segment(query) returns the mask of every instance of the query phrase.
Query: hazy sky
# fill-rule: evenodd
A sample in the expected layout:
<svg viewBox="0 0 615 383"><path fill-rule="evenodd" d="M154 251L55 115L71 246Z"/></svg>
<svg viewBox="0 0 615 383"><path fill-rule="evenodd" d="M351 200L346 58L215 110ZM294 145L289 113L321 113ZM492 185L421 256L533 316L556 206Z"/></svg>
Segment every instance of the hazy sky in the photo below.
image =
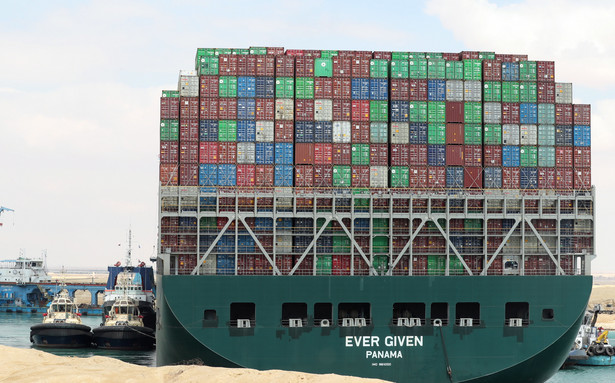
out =
<svg viewBox="0 0 615 383"><path fill-rule="evenodd" d="M49 267L102 268L124 258L128 228L133 228L134 260L153 256L157 233L157 196L159 140L159 98L161 89L176 89L179 69L193 69L196 47L221 47L278 46L301 49L386 50L452 52L472 50L527 54L531 60L555 60L557 82L573 82L574 103L592 103L592 181L597 190L597 259L593 264L593 272L615 272L615 257L609 253L610 221L615 219L615 182L611 172L615 163L615 132L608 116L615 116L615 44L615 3L608 1L537 0L515 1L459 0L401 1L203 1L52 1L3 1L0 24L0 205L16 209L0 218L0 259L15 258L23 248L28 256L36 257L46 248Z"/></svg>

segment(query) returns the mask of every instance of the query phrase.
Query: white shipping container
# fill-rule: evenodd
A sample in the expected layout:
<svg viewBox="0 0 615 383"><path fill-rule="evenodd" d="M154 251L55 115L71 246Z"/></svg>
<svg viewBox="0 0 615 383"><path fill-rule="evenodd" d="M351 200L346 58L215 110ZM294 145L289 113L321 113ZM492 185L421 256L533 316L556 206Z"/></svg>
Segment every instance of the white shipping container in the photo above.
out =
<svg viewBox="0 0 615 383"><path fill-rule="evenodd" d="M504 124L502 127L502 145L520 145L520 132L519 125L513 124Z"/></svg>
<svg viewBox="0 0 615 383"><path fill-rule="evenodd" d="M572 87L572 83L559 83L555 82L555 102L559 104L572 104L573 100Z"/></svg>
<svg viewBox="0 0 615 383"><path fill-rule="evenodd" d="M314 121L332 121L332 99L314 99Z"/></svg>
<svg viewBox="0 0 615 383"><path fill-rule="evenodd" d="M217 255L213 254L209 254L208 256L203 262L200 268L200 274L203 275L215 275L217 270Z"/></svg>
<svg viewBox="0 0 615 383"><path fill-rule="evenodd" d="M383 188L388 187L388 168L385 166L370 166L370 187L375 188Z"/></svg>
<svg viewBox="0 0 615 383"><path fill-rule="evenodd" d="M537 129L537 125L524 124L520 126L520 145L528 145L537 146L537 135L538 137Z"/></svg>
<svg viewBox="0 0 615 383"><path fill-rule="evenodd" d="M180 92L180 96L185 97L199 97L199 78L197 72L194 70L180 70L180 73L178 83L178 87Z"/></svg>
<svg viewBox="0 0 615 383"><path fill-rule="evenodd" d="M391 143L396 144L409 144L409 123L393 122L391 124Z"/></svg>
<svg viewBox="0 0 615 383"><path fill-rule="evenodd" d="M333 121L333 143L351 143L351 125L350 121Z"/></svg>
<svg viewBox="0 0 615 383"><path fill-rule="evenodd" d="M446 101L463 101L464 86L464 82L461 80L446 80Z"/></svg>
<svg viewBox="0 0 615 383"><path fill-rule="evenodd" d="M471 80L473 81L464 81L464 100L470 102L478 102L482 101L482 81Z"/></svg>
<svg viewBox="0 0 615 383"><path fill-rule="evenodd" d="M291 253L292 251L292 235L277 235L276 238L276 252L279 253Z"/></svg>
<svg viewBox="0 0 615 383"><path fill-rule="evenodd" d="M275 120L294 120L294 99L275 99Z"/></svg>
<svg viewBox="0 0 615 383"><path fill-rule="evenodd" d="M267 120L257 120L256 123L256 138L255 136L257 142L274 142L274 122Z"/></svg>
<svg viewBox="0 0 615 383"><path fill-rule="evenodd" d="M500 124L501 122L502 116L501 103L497 102L487 102L483 104L484 122L486 124Z"/></svg>
<svg viewBox="0 0 615 383"><path fill-rule="evenodd" d="M237 163L242 164L255 164L255 142L237 142Z"/></svg>

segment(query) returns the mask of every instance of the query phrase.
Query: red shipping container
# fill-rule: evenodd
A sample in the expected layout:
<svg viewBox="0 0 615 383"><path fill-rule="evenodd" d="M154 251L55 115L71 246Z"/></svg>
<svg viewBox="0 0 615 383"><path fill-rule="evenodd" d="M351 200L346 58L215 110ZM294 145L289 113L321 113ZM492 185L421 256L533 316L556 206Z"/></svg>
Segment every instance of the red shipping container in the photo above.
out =
<svg viewBox="0 0 615 383"><path fill-rule="evenodd" d="M219 119L224 120L237 120L237 99L233 98L220 98L219 101Z"/></svg>
<svg viewBox="0 0 615 383"><path fill-rule="evenodd" d="M342 121L351 121L351 100L343 99L334 99L332 104L333 114L333 120Z"/></svg>
<svg viewBox="0 0 615 383"><path fill-rule="evenodd" d="M520 124L520 103L502 103L502 124Z"/></svg>
<svg viewBox="0 0 615 383"><path fill-rule="evenodd" d="M556 189L555 174L555 168L538 168L538 189Z"/></svg>
<svg viewBox="0 0 615 383"><path fill-rule="evenodd" d="M520 54L512 54L511 57L513 62L526 61L528 61L528 55Z"/></svg>
<svg viewBox="0 0 615 383"><path fill-rule="evenodd" d="M333 77L343 77L347 78L351 77L352 73L352 58L348 57L343 57L338 55L332 58L332 63Z"/></svg>
<svg viewBox="0 0 615 383"><path fill-rule="evenodd" d="M429 186L429 174L428 167L424 166L410 166L409 171L409 185L411 188L424 189Z"/></svg>
<svg viewBox="0 0 615 383"><path fill-rule="evenodd" d="M200 98L207 97L215 98L219 97L219 76L213 75L209 76L202 75L200 78Z"/></svg>
<svg viewBox="0 0 615 383"><path fill-rule="evenodd" d="M409 150L408 160L407 164L412 165L428 165L428 149L427 145L415 145L413 144L408 146Z"/></svg>
<svg viewBox="0 0 615 383"><path fill-rule="evenodd" d="M285 51L286 50L282 47L267 47L267 55L276 55L274 56L280 55L284 55Z"/></svg>
<svg viewBox="0 0 615 383"><path fill-rule="evenodd" d="M295 165L295 187L313 187L314 183L314 170L312 165Z"/></svg>
<svg viewBox="0 0 615 383"><path fill-rule="evenodd" d="M235 164L237 160L237 142L218 142L218 163L223 164Z"/></svg>
<svg viewBox="0 0 615 383"><path fill-rule="evenodd" d="M483 60L483 81L501 81L502 77L501 72L501 63L497 60Z"/></svg>
<svg viewBox="0 0 615 383"><path fill-rule="evenodd" d="M459 53L443 52L442 54L442 58L448 61L459 61L461 60L460 55Z"/></svg>
<svg viewBox="0 0 615 383"><path fill-rule="evenodd" d="M199 142L199 163L208 164L214 164L218 163L218 142Z"/></svg>
<svg viewBox="0 0 615 383"><path fill-rule="evenodd" d="M333 144L329 143L314 143L314 164L323 165L332 164L333 158Z"/></svg>
<svg viewBox="0 0 615 383"><path fill-rule="evenodd" d="M331 271L332 275L350 275L351 260L351 256L344 254L333 254L332 257L332 269Z"/></svg>
<svg viewBox="0 0 615 383"><path fill-rule="evenodd" d="M314 187L320 188L331 187L332 185L332 171L333 169L331 165L314 165Z"/></svg>
<svg viewBox="0 0 615 383"><path fill-rule="evenodd" d="M487 222L487 230L489 234L495 234L502 233L502 220L500 219L489 219Z"/></svg>
<svg viewBox="0 0 615 383"><path fill-rule="evenodd" d="M234 211L235 207L234 198L229 198L223 197L219 199L219 206L232 209L227 211ZM217 217L217 226L220 231L224 228L228 221L228 217ZM235 230L235 225L237 221L233 220L227 229L227 233Z"/></svg>
<svg viewBox="0 0 615 383"><path fill-rule="evenodd" d="M351 124L351 143L370 143L370 122L359 122L353 121Z"/></svg>
<svg viewBox="0 0 615 383"><path fill-rule="evenodd" d="M275 142L281 142L292 143L294 139L294 123L291 121L284 121L277 120L275 123Z"/></svg>
<svg viewBox="0 0 615 383"><path fill-rule="evenodd" d="M370 165L375 166L388 166L389 159L388 150L388 144L370 144Z"/></svg>
<svg viewBox="0 0 615 383"><path fill-rule="evenodd" d="M591 126L591 105L587 104L573 104L573 125Z"/></svg>
<svg viewBox="0 0 615 383"><path fill-rule="evenodd" d="M427 275L428 255L414 255L413 258L412 271L412 275ZM414 242L420 242L427 237L416 237ZM420 247L418 244L417 246L419 249ZM413 246L414 249L414 243Z"/></svg>
<svg viewBox="0 0 615 383"><path fill-rule="evenodd" d="M238 60L239 56L234 54L224 54L219 56L219 74L223 76L237 76Z"/></svg>
<svg viewBox="0 0 615 383"><path fill-rule="evenodd" d="M392 52L388 51L376 51L374 52L373 53L373 58L376 59L380 59L391 60L392 58Z"/></svg>
<svg viewBox="0 0 615 383"><path fill-rule="evenodd" d="M573 147L555 147L555 159L556 167L573 167Z"/></svg>
<svg viewBox="0 0 615 383"><path fill-rule="evenodd" d="M450 219L449 224L450 232L455 234L460 233L458 234L463 234L464 224L464 220L462 219Z"/></svg>
<svg viewBox="0 0 615 383"><path fill-rule="evenodd" d="M363 51L356 50L355 52L354 50L352 56L366 59L372 59L373 55L373 52L371 51Z"/></svg>
<svg viewBox="0 0 615 383"><path fill-rule="evenodd" d="M502 183L503 189L520 189L520 168L504 167L502 170Z"/></svg>
<svg viewBox="0 0 615 383"><path fill-rule="evenodd" d="M502 146L486 145L484 147L484 166L502 166Z"/></svg>
<svg viewBox="0 0 615 383"><path fill-rule="evenodd" d="M198 163L199 149L199 142L181 142L179 146L180 154L180 163Z"/></svg>
<svg viewBox="0 0 615 383"><path fill-rule="evenodd" d="M160 141L160 163L165 163L176 164L179 160L179 143L176 141Z"/></svg>
<svg viewBox="0 0 615 383"><path fill-rule="evenodd" d="M335 143L333 145L333 165L351 165L351 144Z"/></svg>
<svg viewBox="0 0 615 383"><path fill-rule="evenodd" d="M408 166L409 162L409 144L391 144L391 166Z"/></svg>
<svg viewBox="0 0 615 383"><path fill-rule="evenodd" d="M178 170L179 164L166 164L160 163L160 181L161 185L166 186L178 186Z"/></svg>
<svg viewBox="0 0 615 383"><path fill-rule="evenodd" d="M573 109L572 104L555 104L555 121L556 125L573 125Z"/></svg>
<svg viewBox="0 0 615 383"><path fill-rule="evenodd" d="M351 87L352 87L350 78L333 78L333 99L346 99L351 100Z"/></svg>
<svg viewBox="0 0 615 383"><path fill-rule="evenodd" d="M178 98L160 97L160 112L161 110L160 117L162 119L179 119L179 103L180 99Z"/></svg>
<svg viewBox="0 0 615 383"><path fill-rule="evenodd" d="M477 51L463 51L460 53L462 61L463 60L472 59L479 59L480 53Z"/></svg>
<svg viewBox="0 0 615 383"><path fill-rule="evenodd" d="M484 265L484 260L483 256L479 255L464 255L463 257L464 261L471 270L473 274L474 275L478 275L482 272Z"/></svg>
<svg viewBox="0 0 615 383"><path fill-rule="evenodd" d="M436 167L432 166L428 168L428 188L442 188L446 187L446 167Z"/></svg>
<svg viewBox="0 0 615 383"><path fill-rule="evenodd" d="M482 152L483 150L481 145L464 145L464 166L471 166L478 167L483 166L482 159Z"/></svg>
<svg viewBox="0 0 615 383"><path fill-rule="evenodd" d="M273 77L275 76L275 57L268 55L256 55L256 61L255 70L256 76Z"/></svg>
<svg viewBox="0 0 615 383"><path fill-rule="evenodd" d="M218 98L200 98L200 118L206 120L217 120L219 117L219 105Z"/></svg>
<svg viewBox="0 0 615 383"><path fill-rule="evenodd" d="M321 50L304 50L304 56L315 58L320 58L321 56Z"/></svg>
<svg viewBox="0 0 615 383"><path fill-rule="evenodd" d="M464 102L456 102L446 101L446 122L453 123L464 123ZM463 141L463 136L462 139Z"/></svg>
<svg viewBox="0 0 615 383"><path fill-rule="evenodd" d="M301 56L296 58L295 63L296 77L314 77L314 57Z"/></svg>
<svg viewBox="0 0 615 383"><path fill-rule="evenodd" d="M538 103L555 103L555 83L553 82L537 81L537 99Z"/></svg>
<svg viewBox="0 0 615 383"><path fill-rule="evenodd" d="M191 120L182 119L180 122L180 141L185 142L199 142L199 119Z"/></svg>
<svg viewBox="0 0 615 383"><path fill-rule="evenodd" d="M295 77L295 57L291 56L277 56L275 64L275 77Z"/></svg>
<svg viewBox="0 0 615 383"><path fill-rule="evenodd" d="M180 174L179 181L180 181L179 185L184 186L198 186L198 180L199 168L198 163L181 163L179 166L179 176Z"/></svg>
<svg viewBox="0 0 615 383"><path fill-rule="evenodd" d="M255 185L255 165L247 165L237 165L237 174L236 172L237 180L237 186L248 187Z"/></svg>
<svg viewBox="0 0 615 383"><path fill-rule="evenodd" d="M275 103L274 99L255 99L255 116L256 120L274 120L275 108Z"/></svg>
<svg viewBox="0 0 615 383"><path fill-rule="evenodd" d="M315 78L314 91L314 99L333 99L333 78L317 77Z"/></svg>
<svg viewBox="0 0 615 383"><path fill-rule="evenodd" d="M464 168L464 188L482 188L483 186L482 179L483 181L482 171L482 167L478 166L468 166Z"/></svg>
<svg viewBox="0 0 615 383"><path fill-rule="evenodd" d="M351 183L352 187L370 187L370 166L364 166L354 165L351 169L351 178L352 176Z"/></svg>
<svg viewBox="0 0 615 383"><path fill-rule="evenodd" d="M352 112L351 117L352 121L370 121L370 100L352 100Z"/></svg>
<svg viewBox="0 0 615 383"><path fill-rule="evenodd" d="M295 155L295 164L314 164L314 143L297 143L294 145Z"/></svg>
<svg viewBox="0 0 615 383"><path fill-rule="evenodd" d="M314 99L295 99L295 119L298 121L314 121Z"/></svg>
<svg viewBox="0 0 615 383"><path fill-rule="evenodd" d="M446 123L446 144L464 144L464 125L460 123Z"/></svg>
<svg viewBox="0 0 615 383"><path fill-rule="evenodd" d="M370 78L370 58L364 58L356 57L351 60L352 74L352 78Z"/></svg>
<svg viewBox="0 0 615 383"><path fill-rule="evenodd" d="M574 161L574 168L587 168L591 167L591 147L574 147L573 151Z"/></svg>
<svg viewBox="0 0 615 383"><path fill-rule="evenodd" d="M464 145L446 145L446 166L464 166Z"/></svg>
<svg viewBox="0 0 615 383"><path fill-rule="evenodd" d="M292 49L287 49L285 54L288 56L304 56L304 50Z"/></svg>
<svg viewBox="0 0 615 383"><path fill-rule="evenodd" d="M354 51L348 50L338 50L338 54L337 57L354 57Z"/></svg>
<svg viewBox="0 0 615 383"><path fill-rule="evenodd" d="M274 165L256 165L255 172L255 186L260 187L271 187L274 183Z"/></svg>
<svg viewBox="0 0 615 383"><path fill-rule="evenodd" d="M427 80L415 79L409 79L409 101L427 101L428 95Z"/></svg>
<svg viewBox="0 0 615 383"><path fill-rule="evenodd" d="M573 168L556 168L555 173L555 184L557 189L569 190L573 188Z"/></svg>
<svg viewBox="0 0 615 383"><path fill-rule="evenodd" d="M180 100L180 115L181 119L197 119L198 121L199 115L199 99L196 97L181 97Z"/></svg>
<svg viewBox="0 0 615 383"><path fill-rule="evenodd" d="M256 56L252 55L238 55L237 66L237 76L256 76Z"/></svg>
<svg viewBox="0 0 615 383"><path fill-rule="evenodd" d="M537 80L540 81L551 82L555 82L555 63L552 61L537 61L536 64L537 76Z"/></svg>
<svg viewBox="0 0 615 383"><path fill-rule="evenodd" d="M575 248L575 252L577 253L581 253L586 252L589 254L593 254L592 247L592 242L593 238L594 237L591 236L587 237L580 237L576 238Z"/></svg>
<svg viewBox="0 0 615 383"><path fill-rule="evenodd" d="M591 189L591 168L578 168L574 170L574 188L577 190L586 190Z"/></svg>
<svg viewBox="0 0 615 383"><path fill-rule="evenodd" d="M405 79L392 78L390 81L390 94L391 100L398 100L407 101L409 98L409 80Z"/></svg>

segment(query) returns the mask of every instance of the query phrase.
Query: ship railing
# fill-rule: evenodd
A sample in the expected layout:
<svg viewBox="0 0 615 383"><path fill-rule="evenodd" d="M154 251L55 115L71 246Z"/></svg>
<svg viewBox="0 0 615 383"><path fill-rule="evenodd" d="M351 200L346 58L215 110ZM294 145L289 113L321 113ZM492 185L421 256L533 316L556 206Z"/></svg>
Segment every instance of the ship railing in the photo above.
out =
<svg viewBox="0 0 615 383"><path fill-rule="evenodd" d="M343 327L363 327L370 326L372 323L371 318L355 318L347 317L345 318L339 318L337 322L338 322L338 326Z"/></svg>
<svg viewBox="0 0 615 383"><path fill-rule="evenodd" d="M469 317L470 318L456 318L455 321L455 326L464 327L480 327L483 323L483 321L477 318L473 318Z"/></svg>
<svg viewBox="0 0 615 383"><path fill-rule="evenodd" d="M426 319L424 318L408 317L400 317L394 319L394 325L395 325L399 327L415 327L424 326L426 323Z"/></svg>
<svg viewBox="0 0 615 383"><path fill-rule="evenodd" d="M290 319L285 319L281 320L281 323L282 327L292 327L290 328L299 327L305 327L309 324L306 318L288 318Z"/></svg>
<svg viewBox="0 0 615 383"><path fill-rule="evenodd" d="M236 319L238 320L233 320L229 321L229 323L230 327L241 328L253 328L255 325L255 320L251 319Z"/></svg>
<svg viewBox="0 0 615 383"><path fill-rule="evenodd" d="M504 326L507 327L525 327L529 326L530 322L530 320L529 319L521 318L509 318L504 321Z"/></svg>

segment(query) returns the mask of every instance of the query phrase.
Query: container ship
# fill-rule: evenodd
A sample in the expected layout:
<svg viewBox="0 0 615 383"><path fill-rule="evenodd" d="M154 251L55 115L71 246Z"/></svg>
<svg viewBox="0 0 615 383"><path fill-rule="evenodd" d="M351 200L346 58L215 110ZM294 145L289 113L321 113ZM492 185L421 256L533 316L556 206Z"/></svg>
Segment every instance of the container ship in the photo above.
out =
<svg viewBox="0 0 615 383"><path fill-rule="evenodd" d="M594 256L594 190L591 183L590 105L573 104L572 84L556 82L554 61L531 61L527 55L466 51L458 53L302 50L254 46L247 49L197 49L194 70L180 70L177 89L161 91L160 144L157 364L198 363L214 366L289 370L378 378L390 381L467 382L543 382L556 372L567 357L585 313L592 284L591 261Z"/></svg>

